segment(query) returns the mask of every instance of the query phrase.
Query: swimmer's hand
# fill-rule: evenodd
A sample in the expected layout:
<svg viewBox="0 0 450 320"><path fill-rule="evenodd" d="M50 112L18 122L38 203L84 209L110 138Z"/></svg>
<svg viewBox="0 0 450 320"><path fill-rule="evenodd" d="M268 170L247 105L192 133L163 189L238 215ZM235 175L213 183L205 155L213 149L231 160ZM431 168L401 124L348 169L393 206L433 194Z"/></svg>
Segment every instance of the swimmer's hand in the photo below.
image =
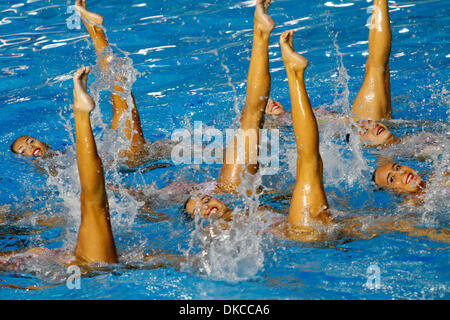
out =
<svg viewBox="0 0 450 320"><path fill-rule="evenodd" d="M74 86L73 93L74 99L74 103L73 108L75 112L83 112L89 113L95 108L95 104L93 100L89 95L87 91L87 83L88 75L90 71L90 67L80 67L76 72L73 77Z"/></svg>

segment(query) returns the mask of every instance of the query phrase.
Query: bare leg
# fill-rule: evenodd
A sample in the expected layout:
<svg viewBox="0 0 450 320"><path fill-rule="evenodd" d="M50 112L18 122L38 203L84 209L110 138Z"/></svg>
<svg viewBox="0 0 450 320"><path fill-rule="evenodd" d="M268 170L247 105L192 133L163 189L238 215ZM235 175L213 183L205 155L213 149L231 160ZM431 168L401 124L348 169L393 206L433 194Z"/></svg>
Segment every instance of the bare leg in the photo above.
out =
<svg viewBox="0 0 450 320"><path fill-rule="evenodd" d="M282 55L288 78L291 99L293 123L295 136L297 147L297 178L290 206L288 222L293 225L299 227L307 227L316 222L327 224L331 221L327 210L328 206L327 200L323 184L323 166L319 150L319 133L316 119L313 112L305 86L304 79L304 73L308 65L308 60L301 55L295 52L293 46L293 37L294 31L284 31L280 38L280 43Z"/></svg>
<svg viewBox="0 0 450 320"><path fill-rule="evenodd" d="M110 68L107 59L108 57L103 54L104 49L109 45L102 28L94 24L103 25L103 17L87 10L85 0L76 0L75 6L83 18L83 22L92 40L96 52L100 60L100 64L103 69ZM124 134L131 142L129 150L121 152L121 155L131 157L139 156L145 154L145 148L144 150L145 141L138 112L133 94L131 93L133 103L131 113L131 118L126 119L125 123ZM111 99L113 107L113 117L111 123L111 129L117 129L123 116L127 114L128 106L127 101L123 98L116 94L111 93ZM120 92L124 92L124 89L118 85L114 85L114 90Z"/></svg>
<svg viewBox="0 0 450 320"><path fill-rule="evenodd" d="M98 155L95 140L93 136L90 121L90 113L95 107L94 102L87 92L87 83L89 67L82 67L74 75L74 88L73 92L74 98L74 103L73 107L74 111L77 147L77 160L81 186L81 221L75 253L76 257L83 262L106 262L108 263L117 262L117 256L112 232L110 222L109 209L105 186L103 168L101 160Z"/></svg>
<svg viewBox="0 0 450 320"><path fill-rule="evenodd" d="M241 116L240 123L241 135L236 135L227 150L224 163L218 180L218 184L221 191L232 192L240 185L241 181L240 175L245 166L250 174L255 174L258 170L259 166L257 161L259 140L259 131L263 126L264 122L265 110L269 96L270 90L270 80L268 50L269 41L269 37L275 25L273 21L267 13L270 0L257 0L254 17L254 27L253 44L247 82L246 102ZM244 146L244 159L239 158L238 146Z"/></svg>
<svg viewBox="0 0 450 320"><path fill-rule="evenodd" d="M392 38L390 26L388 3L387 0L374 0L374 3L369 34L369 56L366 65L366 72L362 86L353 104L352 112L353 116L356 121L367 120L374 120L378 121L391 118L390 79L388 62L391 48Z"/></svg>

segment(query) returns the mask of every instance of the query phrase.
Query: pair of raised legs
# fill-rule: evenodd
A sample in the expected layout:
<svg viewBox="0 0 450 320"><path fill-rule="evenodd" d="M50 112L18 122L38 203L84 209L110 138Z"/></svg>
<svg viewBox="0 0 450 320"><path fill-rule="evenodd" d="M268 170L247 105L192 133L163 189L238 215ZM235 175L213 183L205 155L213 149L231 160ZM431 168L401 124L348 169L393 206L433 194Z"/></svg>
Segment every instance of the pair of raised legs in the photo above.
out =
<svg viewBox="0 0 450 320"><path fill-rule="evenodd" d="M282 55L288 78L291 99L293 123L298 153L297 168L297 180L290 206L289 217L289 222L296 226L306 226L310 224L310 219L326 224L330 221L327 211L328 205L323 185L323 170L322 162L319 152L319 136L317 122L310 104L304 81L304 72L308 65L307 59L295 52L293 46L293 31L285 31L280 38L280 44ZM270 80L268 50L268 40L271 32L276 25L267 13L270 1L257 0L254 21L254 32L252 52L247 83L246 104L242 113L241 126L244 133L249 130L258 130L262 128L264 119L264 111L270 91ZM224 163L219 179L219 186L226 186L229 191L239 185L242 166L235 163L229 164ZM258 145L245 144L246 161L251 159L252 153L257 153ZM254 174L258 168L258 164L250 164L246 167L249 173ZM235 148L237 144L233 144L228 148ZM234 143L241 137L235 137ZM236 158L236 149L234 153Z"/></svg>
<svg viewBox="0 0 450 320"><path fill-rule="evenodd" d="M92 100L87 93L86 84L89 68L82 68L74 75L74 107L76 127L78 165L82 190L81 201L82 222L80 228L76 251L76 256L84 261L93 262L97 261L112 262L117 260L111 228L109 221L108 205L105 191L102 165L97 153L90 126L89 114L95 106ZM232 192L239 186L245 167L250 174L256 173L259 165L250 161L258 151L259 139L259 130L263 125L266 107L270 91L270 81L268 51L269 36L275 25L274 21L266 14L271 0L257 0L254 19L254 39L248 77L246 101L240 122L240 127L244 133L256 134L257 140L250 143L243 141L245 146L244 165L241 160L237 151L238 143L242 136L236 136L230 148L235 150L233 158L226 160L218 180L218 186L221 191ZM92 39L96 52L100 55L108 44L102 29L94 24L101 24L104 20L99 16L87 11L85 1L77 0L76 4L83 18L87 20L85 24ZM112 126L117 123L128 107L122 98L112 93L114 116ZM144 142L142 134L135 134L131 139L136 138L136 146L140 147ZM102 57L101 64L103 68L108 68L107 57ZM139 118L129 122L140 127ZM134 126L127 126L126 130L134 131ZM134 104L132 108L137 109Z"/></svg>
<svg viewBox="0 0 450 320"><path fill-rule="evenodd" d="M130 112L127 100L116 93L123 93L124 89L117 83L113 86L115 92L112 91L110 96L112 104L113 114L111 124L111 129L118 129L124 116L126 117L123 131L126 137L130 142L129 150L121 150L120 156L128 157L127 165L134 166L139 164L139 159L146 154L145 145L145 141L138 111L136 105L134 95L130 92L132 103ZM100 67L104 70L108 70L109 66L108 60L110 57L106 54L105 50L109 45L105 34L101 26L103 23L103 17L88 10L86 6L86 0L76 0L75 5L81 16L84 24L89 34L96 52L99 58ZM119 82L121 79L117 79Z"/></svg>
<svg viewBox="0 0 450 320"><path fill-rule="evenodd" d="M293 123L298 153L297 170L297 181L290 207L289 222L298 227L311 225L312 220L325 224L330 220L327 211L328 205L323 185L323 178L322 162L319 152L319 137L317 123L309 101L304 82L304 72L308 64L306 59L294 51L293 44L293 31L286 31L281 35L280 44L284 63L288 77L292 108ZM253 45L247 83L246 103L243 110L240 122L241 135L237 135L228 149L218 181L218 186L221 191L233 191L241 184L241 179L245 173L255 174L258 169L258 164L250 161L257 158L259 139L245 139L253 134L258 136L264 122L264 112L270 92L270 80L268 51L269 35L276 25L267 13L270 1L258 0L255 7ZM190 214L194 214L198 210L205 216L209 216L211 212L217 212L215 216L224 216L230 208L221 205L219 200L209 197L193 197L187 202L186 209ZM237 145L245 146L245 153L239 153ZM245 154L245 159L239 159L239 154ZM234 155L232 159L227 158L230 154ZM238 164L243 160L245 164Z"/></svg>
<svg viewBox="0 0 450 320"><path fill-rule="evenodd" d="M77 149L77 157L82 190L81 201L82 222L80 228L76 251L76 256L84 261L93 262L97 261L112 262L117 260L109 218L108 205L105 191L103 169L95 145L90 125L89 113L95 108L94 103L87 93L86 84L89 68L82 68L74 75L74 109L76 125ZM254 39L248 77L246 101L240 122L240 127L244 133L257 134L257 140L250 143L243 141L245 148L245 159L243 163L237 158L241 153L237 152L238 142L242 137L237 135L229 148L235 149L233 158L226 160L218 180L219 190L232 192L239 186L245 167L250 174L256 173L259 165L250 161L257 151L259 143L259 130L263 125L266 107L270 91L270 81L268 51L269 36L275 25L274 21L266 14L271 0L257 0L254 19ZM101 24L104 20L99 16L87 11L85 1L77 0L76 4L81 14L87 21L86 26L94 44L95 50L100 56L107 44L106 38L101 28L94 24ZM118 121L128 107L122 98L112 93L114 115ZM106 57L102 57L101 64L104 69L108 67ZM143 134L135 134L137 141L143 140ZM138 118L131 122L140 125ZM133 131L133 127L127 126L126 130ZM117 122L113 119L112 127ZM136 109L135 104L131 108ZM142 145L138 142L137 146Z"/></svg>

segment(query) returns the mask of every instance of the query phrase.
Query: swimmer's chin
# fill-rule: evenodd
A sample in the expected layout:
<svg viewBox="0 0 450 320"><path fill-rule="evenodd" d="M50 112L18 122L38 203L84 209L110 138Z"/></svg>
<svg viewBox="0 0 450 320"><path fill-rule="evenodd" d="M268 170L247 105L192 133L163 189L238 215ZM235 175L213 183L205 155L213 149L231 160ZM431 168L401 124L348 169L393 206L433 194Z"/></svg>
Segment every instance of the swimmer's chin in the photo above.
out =
<svg viewBox="0 0 450 320"><path fill-rule="evenodd" d="M50 159L54 157L54 156L58 154L58 151L51 149L48 147L42 149L38 148L39 150L39 152L35 151L32 155L28 156L34 159Z"/></svg>
<svg viewBox="0 0 450 320"><path fill-rule="evenodd" d="M48 148L41 154L37 157L35 158L44 159L50 159L62 153L58 151Z"/></svg>
<svg viewBox="0 0 450 320"><path fill-rule="evenodd" d="M231 221L232 219L233 210L232 209L227 207L227 209L226 207L220 217L220 219L224 220L225 221Z"/></svg>
<svg viewBox="0 0 450 320"><path fill-rule="evenodd" d="M412 188L408 189L400 188L396 189L392 189L393 191L407 195L419 196L420 195L425 192L426 188L426 182L422 180L421 180L416 187L415 184Z"/></svg>
<svg viewBox="0 0 450 320"><path fill-rule="evenodd" d="M392 135L384 141L380 143L372 142L374 141L368 140L362 141L362 145L365 147L372 148L383 149L387 148L392 145L399 144L401 143L401 139L399 137Z"/></svg>

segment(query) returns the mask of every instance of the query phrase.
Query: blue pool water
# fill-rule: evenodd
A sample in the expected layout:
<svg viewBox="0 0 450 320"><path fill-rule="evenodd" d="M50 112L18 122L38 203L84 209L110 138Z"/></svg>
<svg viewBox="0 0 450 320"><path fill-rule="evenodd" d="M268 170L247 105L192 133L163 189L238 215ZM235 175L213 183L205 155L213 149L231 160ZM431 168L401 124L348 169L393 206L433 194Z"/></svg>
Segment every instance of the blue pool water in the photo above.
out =
<svg viewBox="0 0 450 320"><path fill-rule="evenodd" d="M210 246L202 243L199 227L180 218L178 204L155 209L161 219L143 219L138 213L136 201L129 197L116 197L111 192L109 196L116 243L124 264L81 279L81 290L69 290L63 280L68 276L65 269L42 261L20 273L0 271L0 284L31 285L58 285L35 291L0 288L0 299L349 299L449 299L449 245L398 233L383 234L372 239L318 246L288 241L256 233L252 224ZM74 160L71 74L82 65L96 66L96 57L85 29L70 29L66 23L68 2L49 0L7 1L0 3L0 153L3 160L0 169L0 205L10 205L10 213L0 227L0 252L36 246L70 249L74 247L79 223L78 179ZM115 52L130 58L138 74L133 89L146 138L151 141L170 137L175 128L192 128L194 120L219 129L236 128L237 108L242 108L252 40L253 1L223 1L195 2L179 1L110 0L88 3L88 8L103 15L108 38ZM289 91L278 42L282 30L295 29L294 46L311 61L306 74L306 84L312 105L346 114L362 82L367 51L368 28L364 26L370 15L370 1L313 0L309 1L274 0L269 13L277 24L270 41L271 96L290 109ZM449 100L448 82L450 54L449 50L450 1L400 1L389 1L393 41L390 62L394 133L401 135L432 131L442 135L448 132ZM325 168L325 186L331 206L345 215L354 216L415 214L427 226L449 227L449 204L444 194L433 188L421 207L401 207L403 197L382 191L375 192L369 181L380 151L362 149L356 144L344 145L333 138L334 130L326 125L321 131L321 150ZM107 166L107 180L113 184L160 188L180 178L202 181L217 177L220 165L184 165L154 170L143 174L118 172ZM17 136L29 134L66 153L61 159L66 167L57 178L42 174L30 160L19 158L10 152L9 145ZM136 269L125 268L125 262L141 263L138 257L151 248L177 254L206 250L210 254L197 266L154 268L144 265ZM281 128L281 171L265 182L278 190L284 190L295 182L293 159L295 148L292 128ZM399 159L428 176L450 168L448 143L427 160ZM102 136L101 126L112 118L107 91L101 91L99 104L101 112L95 127L101 154L111 148L108 138ZM365 284L374 267L379 269L380 288L371 288ZM289 200L258 199L283 209L288 209ZM53 226L40 226L37 219L60 218ZM32 216L18 217L26 211L34 212ZM236 201L242 207L249 202Z"/></svg>

